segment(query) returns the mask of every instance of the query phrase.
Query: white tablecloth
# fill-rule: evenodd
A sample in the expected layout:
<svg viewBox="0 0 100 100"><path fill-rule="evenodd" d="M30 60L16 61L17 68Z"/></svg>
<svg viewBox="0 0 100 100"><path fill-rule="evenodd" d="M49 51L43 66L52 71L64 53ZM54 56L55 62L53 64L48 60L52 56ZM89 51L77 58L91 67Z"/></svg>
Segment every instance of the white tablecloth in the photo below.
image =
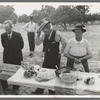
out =
<svg viewBox="0 0 100 100"><path fill-rule="evenodd" d="M23 73L24 71L21 67L14 75L7 80L9 85L10 84L18 85L31 87L34 86L38 87L51 89L53 90L57 88L57 87L59 88L68 89L66 88L74 89L77 95L78 94L100 94L100 80L99 76L100 74L94 73L77 72L72 72L73 74L82 78L84 79L81 81L77 81L76 83L72 84L67 84L62 81L57 77L56 77L53 79L46 82L38 82L34 79L36 78L27 79L23 77ZM92 85L86 85L84 82L84 80L88 77L95 77L95 83Z"/></svg>

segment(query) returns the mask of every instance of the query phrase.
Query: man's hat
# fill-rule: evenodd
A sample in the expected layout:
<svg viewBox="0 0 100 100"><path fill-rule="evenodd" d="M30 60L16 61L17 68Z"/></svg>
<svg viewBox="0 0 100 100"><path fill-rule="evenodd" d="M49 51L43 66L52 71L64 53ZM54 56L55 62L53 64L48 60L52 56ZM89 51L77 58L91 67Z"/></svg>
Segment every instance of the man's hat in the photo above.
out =
<svg viewBox="0 0 100 100"><path fill-rule="evenodd" d="M4 27L8 26L13 27L13 22L11 20L7 20L3 23Z"/></svg>
<svg viewBox="0 0 100 100"><path fill-rule="evenodd" d="M33 15L30 15L30 19L34 20L33 19Z"/></svg>
<svg viewBox="0 0 100 100"><path fill-rule="evenodd" d="M50 22L44 19L40 20L41 21L37 24L39 25L39 29L37 30L41 31L49 22L50 24Z"/></svg>
<svg viewBox="0 0 100 100"><path fill-rule="evenodd" d="M75 30L83 30L81 31L86 32L86 29L84 28L85 26L81 24L77 24L79 25L76 25L74 29L71 31L75 32Z"/></svg>

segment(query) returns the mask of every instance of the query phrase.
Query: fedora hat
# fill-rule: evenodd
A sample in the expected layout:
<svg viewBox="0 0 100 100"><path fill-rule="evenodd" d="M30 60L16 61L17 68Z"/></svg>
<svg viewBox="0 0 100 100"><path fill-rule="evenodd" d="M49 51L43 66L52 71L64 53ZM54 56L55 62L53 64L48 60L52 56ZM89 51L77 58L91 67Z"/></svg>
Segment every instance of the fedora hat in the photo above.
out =
<svg viewBox="0 0 100 100"><path fill-rule="evenodd" d="M86 32L86 29L84 28L85 26L81 24L82 25L77 24L79 25L76 25L72 31L75 32L75 30L83 30L81 31Z"/></svg>
<svg viewBox="0 0 100 100"><path fill-rule="evenodd" d="M38 22L39 28L38 30L40 31L49 23L51 23L45 19L41 19L43 20L40 20L39 24Z"/></svg>
<svg viewBox="0 0 100 100"><path fill-rule="evenodd" d="M30 19L33 20L33 15L30 15Z"/></svg>

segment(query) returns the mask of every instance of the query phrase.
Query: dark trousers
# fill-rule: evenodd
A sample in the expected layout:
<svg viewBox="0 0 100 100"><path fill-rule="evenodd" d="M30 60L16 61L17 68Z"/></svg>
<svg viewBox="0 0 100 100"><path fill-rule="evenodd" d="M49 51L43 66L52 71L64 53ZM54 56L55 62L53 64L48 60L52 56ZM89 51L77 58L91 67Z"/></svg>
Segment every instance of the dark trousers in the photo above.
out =
<svg viewBox="0 0 100 100"><path fill-rule="evenodd" d="M5 89L9 86L8 85L7 81L3 80L1 80L1 84L3 89ZM19 88L19 86L17 85L13 85L13 90L18 90Z"/></svg>
<svg viewBox="0 0 100 100"><path fill-rule="evenodd" d="M37 88L35 91L36 94L43 94L44 90L43 88ZM50 95L55 95L55 91L51 90L48 90Z"/></svg>
<svg viewBox="0 0 100 100"><path fill-rule="evenodd" d="M45 68L56 69L56 67L55 67L56 65L59 69L60 65L60 58L61 58L58 52L54 54L51 54L47 52L46 54L45 52L45 58L44 59L43 66L41 66ZM38 94L43 94L44 90L43 88L38 88L34 91ZM48 89L50 90L48 90L50 95L54 95L55 93L55 91Z"/></svg>
<svg viewBox="0 0 100 100"><path fill-rule="evenodd" d="M43 63L42 67L45 68L56 69L55 65L56 66L59 68L60 66L60 59L61 57L58 52L53 53L45 52L44 62Z"/></svg>
<svg viewBox="0 0 100 100"><path fill-rule="evenodd" d="M34 51L35 47L35 33L33 32L28 32L27 36L28 34L28 38L29 46L30 51Z"/></svg>
<svg viewBox="0 0 100 100"><path fill-rule="evenodd" d="M85 70L85 72L89 72L88 61L87 60L83 60L81 62ZM69 58L67 59L67 66L70 67L72 70L74 66L73 65L74 65L74 60ZM78 59L84 57L83 55L82 57L74 56L73 57L74 57ZM72 55L71 55L72 56Z"/></svg>

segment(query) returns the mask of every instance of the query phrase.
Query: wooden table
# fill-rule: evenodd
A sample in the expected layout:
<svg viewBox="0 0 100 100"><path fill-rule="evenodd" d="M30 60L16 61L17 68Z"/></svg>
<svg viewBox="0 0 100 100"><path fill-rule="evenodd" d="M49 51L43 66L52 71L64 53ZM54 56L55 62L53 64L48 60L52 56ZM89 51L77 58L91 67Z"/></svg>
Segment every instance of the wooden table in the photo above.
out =
<svg viewBox="0 0 100 100"><path fill-rule="evenodd" d="M8 64L0 63L0 80L6 80L7 81L10 77L16 73L16 71L21 67L17 65ZM0 81L0 94L4 94L1 83Z"/></svg>

